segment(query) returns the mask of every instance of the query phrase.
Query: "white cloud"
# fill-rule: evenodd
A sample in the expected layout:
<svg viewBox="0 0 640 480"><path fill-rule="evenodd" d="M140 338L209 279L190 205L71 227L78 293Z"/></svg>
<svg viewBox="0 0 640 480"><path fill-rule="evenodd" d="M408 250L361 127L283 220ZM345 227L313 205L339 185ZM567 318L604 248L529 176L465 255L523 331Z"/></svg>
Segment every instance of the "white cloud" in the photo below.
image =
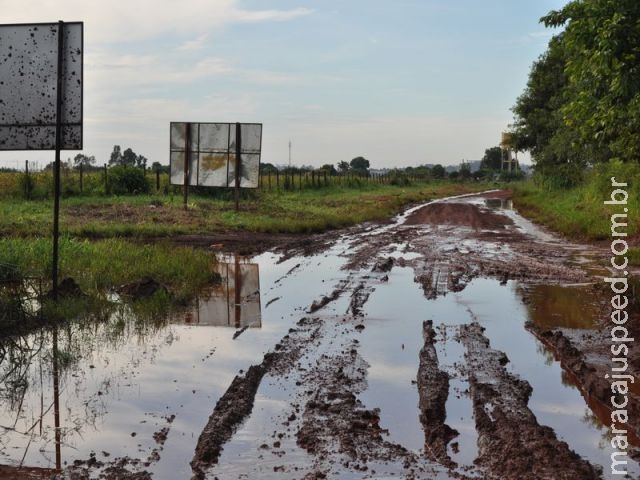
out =
<svg viewBox="0 0 640 480"><path fill-rule="evenodd" d="M167 0L138 0L134 2L122 0L114 0L107 2L92 0L66 0L62 2L51 0L26 0L22 2L4 2L2 9L3 23L55 22L59 19L66 21L85 21L85 42L114 43L125 43L168 34L193 35L215 31L229 24L253 22L286 21L310 14L314 11L307 8L297 8L286 10L249 10L240 7L238 0L184 0L178 3Z"/></svg>
<svg viewBox="0 0 640 480"><path fill-rule="evenodd" d="M206 32L193 39L185 42L176 49L179 51L193 51L202 49L207 41L209 36Z"/></svg>

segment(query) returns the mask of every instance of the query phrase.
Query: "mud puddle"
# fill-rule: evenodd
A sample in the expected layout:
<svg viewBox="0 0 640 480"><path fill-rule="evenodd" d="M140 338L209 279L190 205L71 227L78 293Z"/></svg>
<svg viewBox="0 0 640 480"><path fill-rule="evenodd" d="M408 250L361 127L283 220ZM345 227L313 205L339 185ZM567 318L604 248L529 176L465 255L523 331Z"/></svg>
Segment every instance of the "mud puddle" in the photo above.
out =
<svg viewBox="0 0 640 480"><path fill-rule="evenodd" d="M175 319L142 318L124 307L100 322L88 322L56 332L36 332L2 346L0 368L0 464L46 469L62 468L68 478L118 478L297 479L346 478L527 479L552 478L544 468L551 451L560 478L605 478L611 452L603 414L584 398L581 380L563 369L550 346L536 339L527 322L543 331L592 332L603 314L587 267L587 249L569 246L519 217L502 191L483 195L464 196L413 208L384 225L364 225L315 242L312 236L301 249L275 250L251 257L221 256L223 284ZM527 434L521 443L514 433L515 426ZM630 462L630 472L640 479L638 465ZM510 462L501 462L502 451L509 451Z"/></svg>

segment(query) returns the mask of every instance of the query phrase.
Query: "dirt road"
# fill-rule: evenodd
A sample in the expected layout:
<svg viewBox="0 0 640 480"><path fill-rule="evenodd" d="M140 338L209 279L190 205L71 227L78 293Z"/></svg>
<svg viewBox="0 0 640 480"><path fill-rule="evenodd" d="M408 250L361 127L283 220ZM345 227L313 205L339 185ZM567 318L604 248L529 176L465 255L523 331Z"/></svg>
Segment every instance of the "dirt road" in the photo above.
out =
<svg viewBox="0 0 640 480"><path fill-rule="evenodd" d="M68 372L67 385L77 378L74 394L62 386L69 412L92 408L89 422L78 414L64 439L65 478L198 479L420 479L581 480L610 478L609 385L604 376L608 360L604 326L609 304L602 286L603 249L572 244L539 229L512 211L508 192L496 191L420 205L383 224L368 224L344 231L306 237L255 239L204 237L180 239L218 250L253 252L251 258L231 259L226 267L232 285L251 285L228 304L201 302L182 319L141 336L139 332L103 353L99 344ZM636 457L640 419L638 391L630 392L631 457ZM27 464L52 466L31 450L20 454ZM629 457L630 478L640 478L638 464ZM638 354L631 352L630 368L634 376L639 367ZM212 295L213 300L229 299L232 288ZM631 312L634 329L639 325L637 312ZM39 449L46 453L51 433ZM14 441L6 431L0 442Z"/></svg>
<svg viewBox="0 0 640 480"><path fill-rule="evenodd" d="M196 478L417 478L578 479L608 478L605 446L600 457L583 448L580 456L571 446L581 441L555 431L553 425L544 425L528 405L534 389L527 379L528 370L511 368L508 354L494 346L471 302L466 302L461 292L476 279L493 279L485 301L492 302L491 291L517 284L523 305L530 301L526 288L539 284L565 286L578 284L593 293L594 303L588 307L605 320L604 299L598 300L596 279L575 262L577 257L600 253L569 244L535 228L511 210L506 192L491 193L434 203L408 212L389 225L350 232L337 240L339 247L323 242L305 254L343 257L343 277L320 293L304 315L259 366L263 379L287 392L280 413L268 419L270 435L262 437L255 427L242 428L251 413L239 416L237 408L224 408L246 400L246 388L229 389L200 437L192 464ZM419 450L403 443L402 435L392 437L381 420L387 412L381 411L374 395L363 401L372 360L361 347L362 332L369 330L369 338L382 335L377 307L367 310L367 302L374 292L395 281L393 273L396 268L409 269L424 298L422 304L388 296L386 301L395 303L395 318L383 319L423 339L419 355L414 356L415 380L393 394L401 397L414 387L418 394L414 421L420 425L425 439ZM608 385L602 373L606 350L596 348L597 324L591 330L542 327L517 315L508 320L520 330L527 328L545 343L543 348L531 334L527 341L559 359L587 404L608 402ZM222 453L231 436L210 435L222 424L254 438L250 463L244 458L241 465ZM469 314L467 322L432 317L428 301L448 296L464 306ZM453 395L470 399L471 410L462 421L464 428L476 431L462 437L457 429L449 425L448 403ZM398 319L419 308L424 321L408 325ZM251 374L237 376L233 383L253 383ZM450 380L457 378L465 390L452 391ZM592 412L606 422L606 409ZM268 388L250 390L268 398ZM327 306L340 302L339 308L327 313ZM634 394L632 411L637 410L638 398ZM493 309L502 309L497 295ZM580 409L565 415L581 415ZM286 252L282 259L290 258L293 252Z"/></svg>

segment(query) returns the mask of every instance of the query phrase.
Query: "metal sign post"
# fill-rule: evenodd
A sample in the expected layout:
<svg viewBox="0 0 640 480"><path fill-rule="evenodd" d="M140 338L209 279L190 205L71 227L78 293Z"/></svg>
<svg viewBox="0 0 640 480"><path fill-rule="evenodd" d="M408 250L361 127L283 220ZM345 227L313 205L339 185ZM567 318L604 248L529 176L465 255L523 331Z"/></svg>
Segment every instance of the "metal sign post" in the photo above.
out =
<svg viewBox="0 0 640 480"><path fill-rule="evenodd" d="M0 83L2 90L0 101L0 150L55 150L54 175L53 240L52 265L52 294L56 299L58 291L60 182L60 150L82 150L83 122L83 22L60 22L54 23L0 25Z"/></svg>
<svg viewBox="0 0 640 480"><path fill-rule="evenodd" d="M236 131L235 166L235 187L234 191L235 207L235 211L239 211L239 196L240 186L241 166L242 168L241 159L242 144L241 131L241 124L236 122Z"/></svg>
<svg viewBox="0 0 640 480"><path fill-rule="evenodd" d="M189 175L191 147L191 124L186 122L185 129L185 142L184 165L184 173L183 196L183 206L186 211L188 208L188 201L189 179Z"/></svg>
<svg viewBox="0 0 640 480"><path fill-rule="evenodd" d="M58 27L58 56L57 61L56 116L55 149L54 178L54 201L53 224L52 285L52 292L54 300L57 300L58 294L58 273L59 251L59 220L60 198L60 153L62 144L61 140L62 136L62 89L63 49L64 45L63 28L63 22L59 20Z"/></svg>

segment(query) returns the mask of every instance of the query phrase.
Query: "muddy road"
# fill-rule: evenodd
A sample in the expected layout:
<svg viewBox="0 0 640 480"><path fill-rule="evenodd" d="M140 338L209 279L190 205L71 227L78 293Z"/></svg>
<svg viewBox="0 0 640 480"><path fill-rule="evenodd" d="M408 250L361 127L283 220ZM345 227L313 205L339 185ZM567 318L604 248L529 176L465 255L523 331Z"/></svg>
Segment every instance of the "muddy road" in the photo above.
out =
<svg viewBox="0 0 640 480"><path fill-rule="evenodd" d="M574 245L539 229L513 211L506 191L443 200L415 207L386 223L363 225L346 231L263 245L270 250L251 256L221 254L223 285L185 312L163 321L145 320L127 308L89 327L30 334L3 348L0 420L1 478L50 478L52 469L63 468L57 478L180 479L385 479L610 479L609 385L605 379L608 346L602 322L608 318L608 300L602 287L606 253L601 247ZM258 246L200 238L187 240L218 249L236 247L245 253ZM639 396L630 392L630 426L640 432ZM629 457L630 478L640 478L640 466ZM630 369L636 375L639 355L631 352ZM639 442L634 433L630 453L636 459Z"/></svg>

